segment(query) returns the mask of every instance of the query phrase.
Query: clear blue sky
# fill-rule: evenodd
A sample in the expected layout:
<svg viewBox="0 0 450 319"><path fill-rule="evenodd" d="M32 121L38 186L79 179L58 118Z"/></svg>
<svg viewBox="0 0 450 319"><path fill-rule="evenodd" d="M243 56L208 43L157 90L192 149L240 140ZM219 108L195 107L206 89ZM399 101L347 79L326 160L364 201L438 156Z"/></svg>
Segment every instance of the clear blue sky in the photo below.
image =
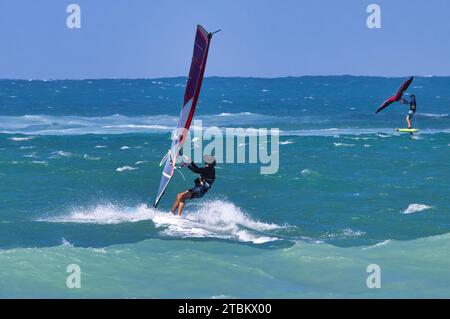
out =
<svg viewBox="0 0 450 319"><path fill-rule="evenodd" d="M265 77L313 75L337 75L341 74L395 76L418 75L450 75L450 1L445 0L238 0L36 0L0 0L0 78L47 79L86 78L145 78L183 76L187 74L192 51L196 24L202 24L208 31L224 30L213 38L206 76L242 76ZM82 27L79 31L66 28L66 6L71 3L80 4L82 12ZM382 29L368 30L366 8L369 3L378 3L382 9Z"/></svg>

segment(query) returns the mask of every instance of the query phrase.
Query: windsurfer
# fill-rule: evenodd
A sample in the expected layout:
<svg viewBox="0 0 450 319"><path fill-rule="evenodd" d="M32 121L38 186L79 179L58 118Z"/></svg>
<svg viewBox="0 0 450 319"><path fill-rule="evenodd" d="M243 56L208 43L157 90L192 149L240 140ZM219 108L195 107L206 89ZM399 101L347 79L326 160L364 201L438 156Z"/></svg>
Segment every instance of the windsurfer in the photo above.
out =
<svg viewBox="0 0 450 319"><path fill-rule="evenodd" d="M406 119L408 129L412 129L411 119L414 115L416 112L416 108L417 108L415 95L411 95L411 100L409 101L405 100L407 99L402 99L401 102L403 104L409 104L409 109Z"/></svg>
<svg viewBox="0 0 450 319"><path fill-rule="evenodd" d="M203 197L208 191L211 187L215 180L215 169L216 161L214 157L210 155L204 155L205 167L198 167L194 162L193 164L191 160L188 156L183 156L183 164L189 168L193 172L201 176L194 181L195 184L194 187L184 192L178 194L174 203L172 206L171 212L180 216L182 215L182 212L185 205L185 200L190 199Z"/></svg>
<svg viewBox="0 0 450 319"><path fill-rule="evenodd" d="M164 167L158 191L153 207L156 208L166 190L168 185L171 180L176 169L175 164L185 141L184 136L188 131L190 127L201 90L202 82L205 70L209 47L212 36L215 32L209 33L202 27L198 24L195 39L194 50L185 91L184 97L179 119L177 125L177 133L183 131L183 138L173 135L172 143L169 151L160 163L160 166L164 165ZM177 205L174 204L173 213L178 208L181 214L185 199L195 196L194 190L177 197ZM191 170L195 171L197 169L192 165ZM183 201L183 205L179 206Z"/></svg>

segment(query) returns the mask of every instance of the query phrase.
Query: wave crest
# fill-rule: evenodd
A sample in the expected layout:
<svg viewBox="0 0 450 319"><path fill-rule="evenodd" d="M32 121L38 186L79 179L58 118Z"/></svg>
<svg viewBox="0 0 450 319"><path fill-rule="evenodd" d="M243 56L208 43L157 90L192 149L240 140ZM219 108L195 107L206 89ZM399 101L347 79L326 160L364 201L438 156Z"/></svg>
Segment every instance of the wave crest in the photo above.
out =
<svg viewBox="0 0 450 319"><path fill-rule="evenodd" d="M404 214L411 214L419 212L430 209L433 207L422 204L410 204L406 210L401 213Z"/></svg>
<svg viewBox="0 0 450 319"><path fill-rule="evenodd" d="M132 208L126 208L111 204L103 204L88 208L78 208L74 209L67 215L48 218L39 220L49 222L72 223L115 224L135 222L146 220L152 220L156 228L161 229L160 233L165 236L183 238L214 238L259 244L265 243L271 241L278 240L278 238L272 237L268 232L284 227L274 224L261 222L252 218L232 203L221 200L214 200L198 203L192 209L188 208L183 218L142 205Z"/></svg>

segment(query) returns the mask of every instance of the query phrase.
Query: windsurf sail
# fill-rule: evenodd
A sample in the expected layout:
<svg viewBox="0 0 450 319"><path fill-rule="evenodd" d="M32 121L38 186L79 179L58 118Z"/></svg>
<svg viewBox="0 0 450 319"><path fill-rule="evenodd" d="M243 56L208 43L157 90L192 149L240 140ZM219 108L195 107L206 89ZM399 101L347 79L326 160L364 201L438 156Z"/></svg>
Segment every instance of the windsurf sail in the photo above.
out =
<svg viewBox="0 0 450 319"><path fill-rule="evenodd" d="M191 64L182 106L176 131L172 136L172 141L171 148L161 162L160 166L164 165L161 181L153 207L157 207L167 187L173 176L176 166L176 162L191 124L199 96L207 60L210 43L213 33L208 33L202 26L198 25L196 33L192 60Z"/></svg>
<svg viewBox="0 0 450 319"><path fill-rule="evenodd" d="M398 90L396 94L388 99L377 109L376 113L378 113L393 103L401 100L405 92L409 87L414 78L415 77L411 77L403 83Z"/></svg>

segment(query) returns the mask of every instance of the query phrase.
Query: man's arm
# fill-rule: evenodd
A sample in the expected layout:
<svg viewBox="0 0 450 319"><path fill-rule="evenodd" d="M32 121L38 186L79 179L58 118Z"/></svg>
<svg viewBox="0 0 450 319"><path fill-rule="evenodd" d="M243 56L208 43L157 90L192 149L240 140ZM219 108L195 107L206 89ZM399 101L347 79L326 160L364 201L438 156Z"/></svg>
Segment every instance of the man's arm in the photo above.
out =
<svg viewBox="0 0 450 319"><path fill-rule="evenodd" d="M199 167L194 163L192 163L188 165L188 168L193 172L198 174L202 174L204 169L205 168L201 168Z"/></svg>

